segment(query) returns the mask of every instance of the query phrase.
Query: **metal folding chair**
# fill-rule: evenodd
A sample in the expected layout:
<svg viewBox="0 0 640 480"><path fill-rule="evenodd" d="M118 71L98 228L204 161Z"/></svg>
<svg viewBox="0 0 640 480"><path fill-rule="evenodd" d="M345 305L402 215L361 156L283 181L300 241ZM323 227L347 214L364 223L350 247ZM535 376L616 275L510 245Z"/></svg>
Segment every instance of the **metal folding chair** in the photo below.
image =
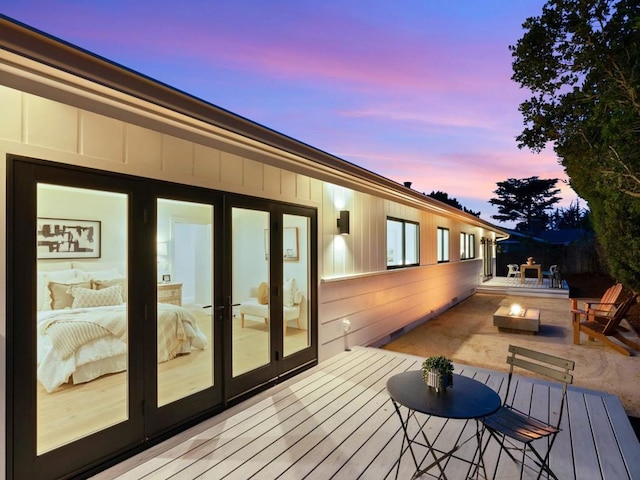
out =
<svg viewBox="0 0 640 480"><path fill-rule="evenodd" d="M509 345L510 356L506 359L510 366L508 378L507 390L501 408L495 413L484 418L483 422L490 435L483 449L483 454L492 438L498 441L501 447L513 461L521 465L520 478L522 478L527 458L531 460L539 469L537 479L545 472L551 477L557 479L549 465L549 457L553 444L558 433L566 399L567 385L572 383L573 375L569 372L573 370L575 365L573 361L515 346ZM515 389L512 385L514 366L551 378L562 383L562 394L556 422L551 423L535 418L528 413L517 410L512 405L515 395ZM548 442L538 442L548 445L546 452L541 454L533 445L535 441L546 438ZM514 449L520 453L521 459L517 459L513 453Z"/></svg>

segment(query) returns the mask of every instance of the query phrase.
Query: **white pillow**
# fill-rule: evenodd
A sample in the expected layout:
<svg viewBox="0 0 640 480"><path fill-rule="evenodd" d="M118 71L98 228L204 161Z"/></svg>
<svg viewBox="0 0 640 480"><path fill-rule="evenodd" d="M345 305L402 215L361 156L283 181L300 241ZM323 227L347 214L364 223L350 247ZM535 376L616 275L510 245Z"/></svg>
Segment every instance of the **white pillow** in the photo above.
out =
<svg viewBox="0 0 640 480"><path fill-rule="evenodd" d="M105 306L118 305L123 304L122 289L120 285L114 285L114 286L99 290L95 290L78 287L74 287L70 290L74 298L72 308L81 308Z"/></svg>
<svg viewBox="0 0 640 480"><path fill-rule="evenodd" d="M88 271L84 272L90 280L99 280L104 281L117 279L122 278L122 274L119 273L117 269L113 268L113 269L102 270L96 271Z"/></svg>
<svg viewBox="0 0 640 480"><path fill-rule="evenodd" d="M285 280L284 286L283 305L286 306L293 306L295 302L297 288L295 278Z"/></svg>

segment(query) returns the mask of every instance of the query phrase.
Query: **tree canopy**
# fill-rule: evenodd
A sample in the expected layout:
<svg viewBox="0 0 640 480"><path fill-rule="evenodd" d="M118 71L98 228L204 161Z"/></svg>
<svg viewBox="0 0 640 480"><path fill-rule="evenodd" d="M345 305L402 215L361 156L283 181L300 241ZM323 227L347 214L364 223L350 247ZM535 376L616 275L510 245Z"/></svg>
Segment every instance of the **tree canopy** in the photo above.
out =
<svg viewBox="0 0 640 480"><path fill-rule="evenodd" d="M523 25L525 33L512 49L514 80L531 92L531 97L519 106L526 126L518 138L520 147L526 147L538 152L551 143L570 179L571 186L588 203L594 229L612 274L632 289L640 289L640 91L640 2L632 0L550 0L543 7L541 15L527 19Z"/></svg>
<svg viewBox="0 0 640 480"><path fill-rule="evenodd" d="M550 221L549 226L550 230L580 229L592 231L592 227L590 221L590 212L587 210L580 207L579 199L571 203L569 207L565 208L556 208L554 212L550 215Z"/></svg>
<svg viewBox="0 0 640 480"><path fill-rule="evenodd" d="M446 192L438 191L432 191L428 196L461 210L474 216L479 217L481 213L480 211L476 212L469 209L461 205L457 199L453 197L449 197Z"/></svg>
<svg viewBox="0 0 640 480"><path fill-rule="evenodd" d="M548 210L562 198L557 196L560 190L555 187L559 179L540 179L536 176L522 179L509 178L505 181L497 182L498 187L494 192L498 197L490 199L489 203L498 207L498 214L491 217L501 222L511 221L516 222L516 230L521 231L545 230L549 220Z"/></svg>

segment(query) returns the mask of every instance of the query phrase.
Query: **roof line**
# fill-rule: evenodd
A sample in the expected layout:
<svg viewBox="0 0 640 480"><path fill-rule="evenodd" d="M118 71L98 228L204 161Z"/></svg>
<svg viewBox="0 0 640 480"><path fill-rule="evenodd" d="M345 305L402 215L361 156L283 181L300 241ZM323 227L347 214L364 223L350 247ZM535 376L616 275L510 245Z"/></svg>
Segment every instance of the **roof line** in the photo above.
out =
<svg viewBox="0 0 640 480"><path fill-rule="evenodd" d="M390 179L293 138L140 73L65 41L0 14L0 45L3 49L106 87L193 118L280 150L301 157L359 179L385 187L432 207L462 217L468 222L499 230L496 226L477 217L419 192Z"/></svg>

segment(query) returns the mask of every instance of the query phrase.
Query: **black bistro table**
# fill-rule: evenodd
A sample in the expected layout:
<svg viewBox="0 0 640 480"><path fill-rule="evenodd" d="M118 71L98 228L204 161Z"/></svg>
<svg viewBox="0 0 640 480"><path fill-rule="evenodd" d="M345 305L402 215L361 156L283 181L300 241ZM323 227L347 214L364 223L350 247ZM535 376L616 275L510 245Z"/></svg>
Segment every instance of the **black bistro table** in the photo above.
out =
<svg viewBox="0 0 640 480"><path fill-rule="evenodd" d="M412 478L416 478L437 466L442 478L447 478L444 469L449 458L464 445L474 439L476 440L476 449L472 461L456 456L455 458L470 464L470 472L472 466L476 476L482 471L486 479L486 470L482 456L481 443L484 426L480 419L495 412L500 408L501 400L496 392L479 381L456 374L453 375L453 386L443 391L438 392L433 388L426 385L422 378L422 374L420 370L404 372L393 376L387 381L387 389L400 420L404 434L396 476L397 477L406 442L416 467L416 471ZM460 434L456 440L454 446L447 451L443 451L434 447L435 439L431 442L423 429L430 416L450 419L475 420L476 426L475 433L464 440ZM414 450L414 445L426 446L427 452L419 461ZM407 407L406 417L402 414L401 407ZM427 465L428 459L431 454L433 461ZM410 424L412 419L415 423L412 428Z"/></svg>

